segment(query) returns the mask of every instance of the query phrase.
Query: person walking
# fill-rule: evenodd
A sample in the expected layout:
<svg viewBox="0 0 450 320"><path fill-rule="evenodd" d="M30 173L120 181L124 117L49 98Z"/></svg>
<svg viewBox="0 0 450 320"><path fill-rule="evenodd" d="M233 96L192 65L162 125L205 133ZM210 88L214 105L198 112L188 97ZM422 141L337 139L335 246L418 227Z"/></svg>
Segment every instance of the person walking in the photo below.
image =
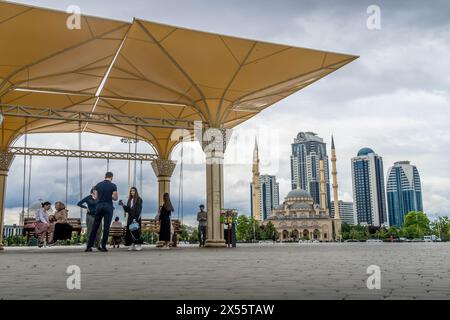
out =
<svg viewBox="0 0 450 320"><path fill-rule="evenodd" d="M98 230L103 219L103 234L102 238L101 245L98 249L103 252L107 252L109 250L106 248L108 240L110 227L112 220L114 208L113 205L113 201L117 201L118 197L117 186L112 182L113 178L113 173L108 171L105 175L105 180L97 184L94 189L94 194L96 199L98 199L95 216L94 223L87 245L86 252L91 252L93 247Z"/></svg>
<svg viewBox="0 0 450 320"><path fill-rule="evenodd" d="M163 204L159 210L159 222L160 224L159 241L165 242L164 243L163 249L169 249L169 245L171 238L171 214L174 210L168 193L163 194Z"/></svg>
<svg viewBox="0 0 450 320"><path fill-rule="evenodd" d="M77 203L77 206L87 210L86 221L87 228L86 237L87 241L88 241L93 228L94 223L97 204L97 200L94 193L95 187L92 187L89 195ZM102 233L102 225L100 224L97 232L94 244L95 248L100 248L100 241Z"/></svg>
<svg viewBox="0 0 450 320"><path fill-rule="evenodd" d="M123 208L126 213L128 213L127 224L125 239L125 246L130 246L129 251L141 251L142 249L143 240L141 234L141 217L143 202L142 198L139 195L138 191L136 187L132 187L130 190L129 196L126 206L121 200L119 203ZM131 231L129 226L136 222L139 226L139 229Z"/></svg>
<svg viewBox="0 0 450 320"><path fill-rule="evenodd" d="M199 206L200 210L197 215L198 227L198 231L199 247L205 247L207 231L207 213L204 209L206 208L203 204Z"/></svg>

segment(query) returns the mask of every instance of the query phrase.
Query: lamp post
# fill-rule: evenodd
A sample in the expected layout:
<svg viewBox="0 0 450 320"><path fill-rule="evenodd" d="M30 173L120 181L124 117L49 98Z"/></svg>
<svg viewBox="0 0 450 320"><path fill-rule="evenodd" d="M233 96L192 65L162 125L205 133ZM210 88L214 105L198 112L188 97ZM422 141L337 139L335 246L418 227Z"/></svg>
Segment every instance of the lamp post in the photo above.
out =
<svg viewBox="0 0 450 320"><path fill-rule="evenodd" d="M131 153L131 146L133 143L137 147L138 140L136 139L125 138L127 137L121 139L122 144L123 143L128 144L128 153ZM128 193L131 187L131 161L129 158L128 163ZM135 172L134 176L136 176L136 161L135 164Z"/></svg>

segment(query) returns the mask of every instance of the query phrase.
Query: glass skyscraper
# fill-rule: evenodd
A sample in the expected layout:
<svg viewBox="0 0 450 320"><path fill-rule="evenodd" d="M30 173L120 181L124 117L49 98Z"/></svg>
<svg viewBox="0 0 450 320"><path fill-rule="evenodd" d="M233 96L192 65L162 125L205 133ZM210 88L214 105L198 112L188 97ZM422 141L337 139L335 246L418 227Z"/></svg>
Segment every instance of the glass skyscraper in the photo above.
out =
<svg viewBox="0 0 450 320"><path fill-rule="evenodd" d="M355 214L355 221L359 224L378 226L388 225L387 216L385 191L384 182L383 159L370 148L363 148L358 153L357 157L352 158L352 174L353 190Z"/></svg>
<svg viewBox="0 0 450 320"><path fill-rule="evenodd" d="M326 146L322 138L318 137L317 134L310 132L300 132L297 136L292 145L291 166L291 182L292 190L299 189L306 190L313 198L314 202L322 207L320 196L320 160L324 160L325 172L326 194L326 202L323 207L330 208L330 194L329 171L329 165Z"/></svg>
<svg viewBox="0 0 450 320"><path fill-rule="evenodd" d="M401 162L397 162L388 170L387 191L387 197L389 217L389 222L391 226L401 227L404 223L404 216L412 211L423 211L422 193L420 177L417 168L408 161L403 161Z"/></svg>
<svg viewBox="0 0 450 320"><path fill-rule="evenodd" d="M271 175L260 175L260 189L259 189L261 193L260 210L261 215L260 219L265 220L270 217L272 211L275 207L279 205L279 184L276 180L276 177ZM251 206L252 218L254 210L253 211L254 201L252 196L251 199ZM250 186L251 196L253 193L253 183Z"/></svg>
<svg viewBox="0 0 450 320"><path fill-rule="evenodd" d="M341 221L346 223L350 225L355 225L354 209L353 202L345 202L341 200L337 203L339 204L339 209L340 217ZM335 210L334 205L334 201L331 202L330 212L330 216L334 219L334 212Z"/></svg>

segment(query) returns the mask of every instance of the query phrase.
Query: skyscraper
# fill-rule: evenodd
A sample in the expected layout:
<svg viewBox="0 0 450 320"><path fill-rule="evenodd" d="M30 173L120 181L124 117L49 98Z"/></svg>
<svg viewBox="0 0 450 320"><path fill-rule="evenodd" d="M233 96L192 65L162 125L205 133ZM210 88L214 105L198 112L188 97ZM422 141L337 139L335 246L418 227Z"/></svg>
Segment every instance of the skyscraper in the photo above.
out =
<svg viewBox="0 0 450 320"><path fill-rule="evenodd" d="M314 202L320 206L329 209L330 199L329 169L328 158L326 150L326 145L323 141L323 139L317 136L317 134L310 132L300 132L294 140L292 145L291 166L291 184L292 190L301 189L308 191L313 198ZM321 204L320 181L320 160L324 161L325 178L326 186L326 191L325 204Z"/></svg>
<svg viewBox="0 0 450 320"><path fill-rule="evenodd" d="M389 222L391 226L401 227L404 223L404 216L411 211L423 211L422 194L421 183L419 173L415 165L411 165L409 161L403 161L401 162L397 162L388 170L387 191L387 197L389 217Z"/></svg>
<svg viewBox="0 0 450 320"><path fill-rule="evenodd" d="M351 162L352 166L352 175L354 203L356 217L355 218L358 224L364 224L376 226L388 225L386 207L386 200L384 183L383 162L382 158L369 148L363 148L358 153L357 157L352 158Z"/></svg>
<svg viewBox="0 0 450 320"><path fill-rule="evenodd" d="M338 204L339 208L340 216L341 221L346 223L350 225L356 225L354 211L353 202L345 202L341 200L339 200ZM334 214L335 208L334 201L331 202L330 211L330 215L333 219L334 218Z"/></svg>
<svg viewBox="0 0 450 320"><path fill-rule="evenodd" d="M276 180L276 177L271 175L261 175L260 180L261 188L260 186L261 194L261 215L263 220L265 220L271 215L273 208L279 205L279 184Z"/></svg>

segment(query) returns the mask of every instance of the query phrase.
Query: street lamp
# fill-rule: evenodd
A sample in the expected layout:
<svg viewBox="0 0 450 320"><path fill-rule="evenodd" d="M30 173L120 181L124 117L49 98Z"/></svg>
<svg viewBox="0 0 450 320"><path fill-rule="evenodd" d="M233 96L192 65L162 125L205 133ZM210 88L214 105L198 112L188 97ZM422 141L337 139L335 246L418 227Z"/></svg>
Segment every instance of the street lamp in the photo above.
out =
<svg viewBox="0 0 450 320"><path fill-rule="evenodd" d="M128 152L130 155L131 151L131 145L134 144L135 144L135 151L136 151L138 140L136 139L125 138L127 137L121 139L122 144L123 143L128 144L128 148L129 150ZM131 161L129 157L128 164L128 193L131 188ZM135 160L134 177L134 184L136 183L135 178L136 180L136 162Z"/></svg>

